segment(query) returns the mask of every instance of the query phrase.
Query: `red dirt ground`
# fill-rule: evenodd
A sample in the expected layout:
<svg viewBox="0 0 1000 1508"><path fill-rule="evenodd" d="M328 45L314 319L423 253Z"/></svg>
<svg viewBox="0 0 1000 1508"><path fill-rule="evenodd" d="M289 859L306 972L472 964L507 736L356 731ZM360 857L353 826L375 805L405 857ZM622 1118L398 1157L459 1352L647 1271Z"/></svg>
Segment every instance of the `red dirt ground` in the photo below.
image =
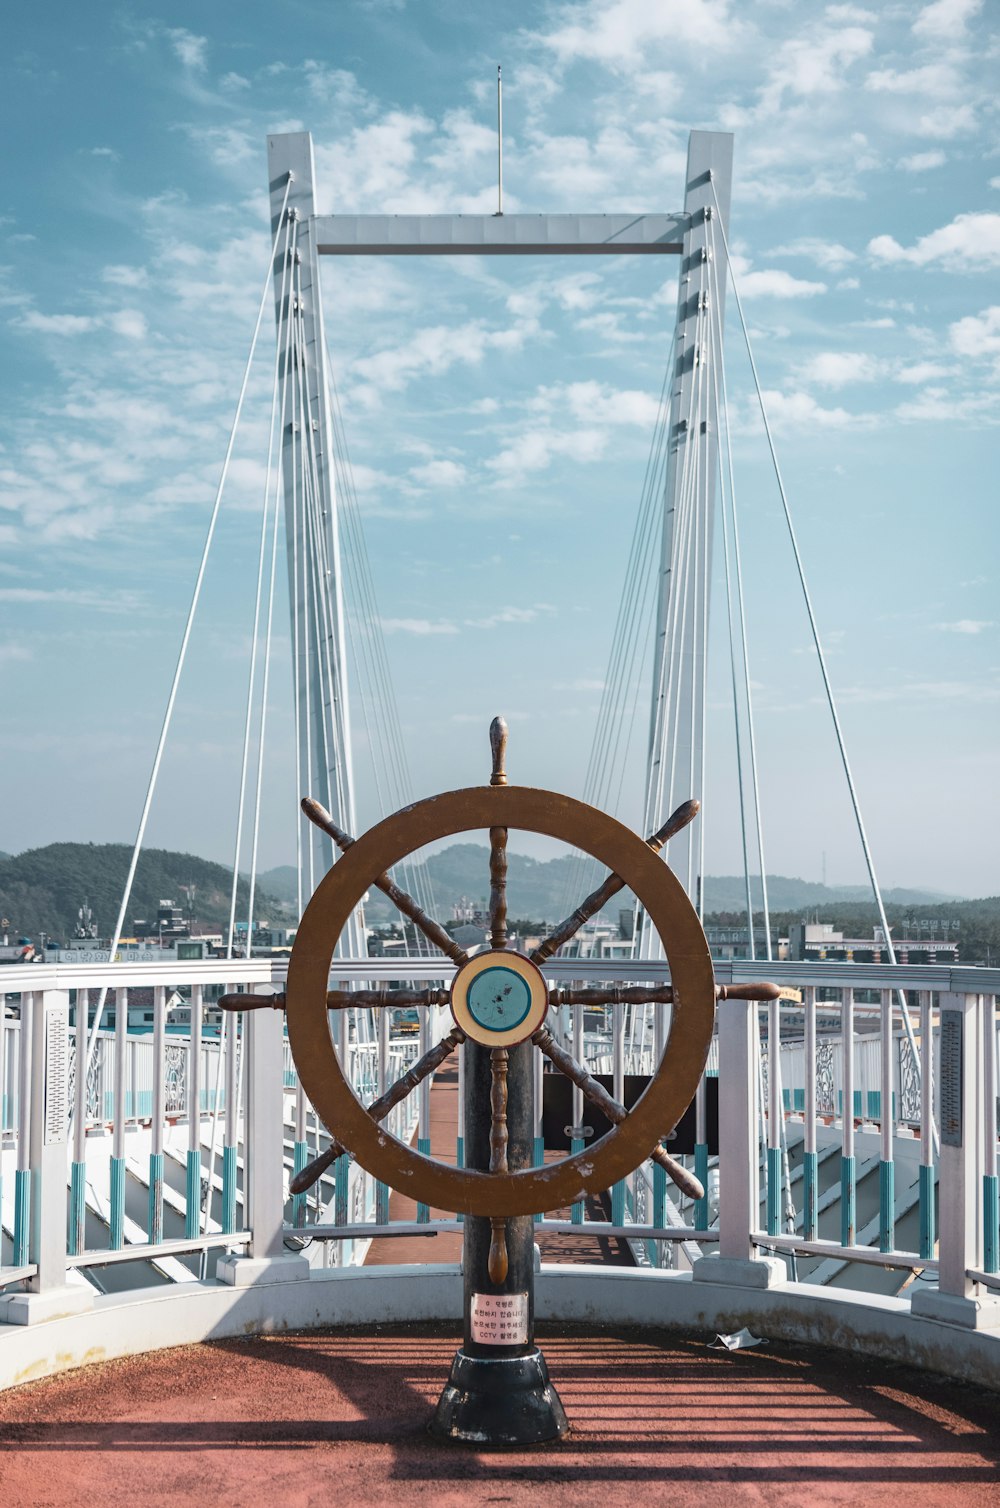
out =
<svg viewBox="0 0 1000 1508"><path fill-rule="evenodd" d="M868 1508L949 1508L953 1505L1000 1505L1000 1398L970 1387L879 1362L781 1345L729 1355L665 1333L540 1327L540 1338L573 1431L556 1445L493 1452L434 1442L425 1429L457 1343L451 1326L292 1334L212 1343L92 1367L0 1395L0 1500L6 1508L119 1504L325 1505L341 1500L363 1505L531 1503L571 1508L594 1504L755 1505L864 1505Z"/></svg>

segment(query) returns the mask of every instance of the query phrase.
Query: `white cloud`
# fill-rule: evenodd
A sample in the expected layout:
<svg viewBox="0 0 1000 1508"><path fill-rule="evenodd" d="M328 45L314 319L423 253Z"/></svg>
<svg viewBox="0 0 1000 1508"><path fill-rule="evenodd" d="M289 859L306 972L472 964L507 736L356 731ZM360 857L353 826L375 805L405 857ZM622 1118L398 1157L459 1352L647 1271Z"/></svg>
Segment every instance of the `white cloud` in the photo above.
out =
<svg viewBox="0 0 1000 1508"><path fill-rule="evenodd" d="M898 405L894 412L899 421L922 423L963 423L975 426L997 423L1000 412L1000 393L983 392L954 395L941 387L928 386L912 399Z"/></svg>
<svg viewBox="0 0 1000 1508"><path fill-rule="evenodd" d="M925 98L929 97L952 98L960 91L960 82L954 66L948 61L941 61L906 71L891 69L879 70L869 74L866 80L866 87L876 92L903 94L913 93Z"/></svg>
<svg viewBox="0 0 1000 1508"><path fill-rule="evenodd" d="M442 635L455 635L460 631L455 624L446 620L433 621L425 618L382 618L382 629L387 633L399 632L419 636Z"/></svg>
<svg viewBox="0 0 1000 1508"><path fill-rule="evenodd" d="M975 129L977 122L973 105L949 103L936 108L919 116L914 128L917 134L942 140L950 140L959 135L970 132Z"/></svg>
<svg viewBox="0 0 1000 1508"><path fill-rule="evenodd" d="M834 429L860 424L867 421L840 408L827 409L820 406L812 396L803 392L784 393L773 389L763 394L770 422L777 428L820 427Z"/></svg>
<svg viewBox="0 0 1000 1508"><path fill-rule="evenodd" d="M976 358L995 356L1000 356L1000 306L995 305L983 310L977 315L967 316L949 326L949 341L953 350L960 354Z"/></svg>
<svg viewBox="0 0 1000 1508"><path fill-rule="evenodd" d="M952 222L922 237L911 247L904 247L889 235L878 236L869 242L868 252L876 261L888 264L908 263L919 267L946 259L951 267L971 270L1000 265L1000 214L989 212L966 212L956 216Z"/></svg>
<svg viewBox="0 0 1000 1508"><path fill-rule="evenodd" d="M53 334L61 336L73 336L86 333L94 329L99 322L92 317L68 314L46 315L34 310L28 310L10 323L19 328L46 334Z"/></svg>
<svg viewBox="0 0 1000 1508"><path fill-rule="evenodd" d="M569 384L560 390L571 414L577 421L614 426L624 425L652 429L658 417L658 405L654 396L639 390L615 389L594 380Z"/></svg>
<svg viewBox="0 0 1000 1508"><path fill-rule="evenodd" d="M900 170L911 173L922 173L936 168L945 164L947 160L946 152L939 150L932 150L914 154L901 158L896 165Z"/></svg>
<svg viewBox="0 0 1000 1508"><path fill-rule="evenodd" d="M108 322L115 333L128 339L139 340L144 338L147 332L147 323L145 317L140 311L133 309L123 309L109 316Z"/></svg>
<svg viewBox="0 0 1000 1508"><path fill-rule="evenodd" d="M951 375L952 370L936 362L925 361L901 368L894 373L894 380L901 383L911 385L918 385L937 380Z"/></svg>
<svg viewBox="0 0 1000 1508"><path fill-rule="evenodd" d="M542 603L529 608L522 608L507 606L482 619L465 619L465 626L473 628L488 629L503 625L524 624L536 621L539 617L555 615L556 610L552 605Z"/></svg>
<svg viewBox="0 0 1000 1508"><path fill-rule="evenodd" d="M812 297L827 292L827 284L797 278L783 269L764 269L757 271L750 270L750 263L744 258L734 254L731 258L731 267L742 295L788 299L795 299Z"/></svg>
<svg viewBox="0 0 1000 1508"><path fill-rule="evenodd" d="M14 642L1 642L0 647L0 663L31 660L33 658L31 650L28 646Z"/></svg>
<svg viewBox="0 0 1000 1508"><path fill-rule="evenodd" d="M379 391L400 391L422 374L441 375L457 364L478 365L489 350L508 351L519 349L536 327L536 321L526 320L505 329L490 329L480 320L462 325L425 327L401 345L389 348L355 362L354 369L369 385L363 394L364 400L371 405L377 404Z"/></svg>
<svg viewBox="0 0 1000 1508"><path fill-rule="evenodd" d="M945 42L956 42L964 31L968 21L978 14L982 7L982 0L936 0L931 4L922 9L913 24L912 31L918 36Z"/></svg>
<svg viewBox="0 0 1000 1508"><path fill-rule="evenodd" d="M409 474L414 481L423 486L432 487L453 487L461 485L467 478L466 468L460 463L446 459L436 459L412 468Z"/></svg>
<svg viewBox="0 0 1000 1508"><path fill-rule="evenodd" d="M858 352L821 352L798 368L797 375L801 380L832 388L839 388L851 383L873 381L880 373L882 364L869 354Z"/></svg>
<svg viewBox="0 0 1000 1508"><path fill-rule="evenodd" d="M725 0L658 0L654 5L645 0L589 0L562 8L555 29L534 39L552 51L563 64L581 60L597 61L613 68L628 68L647 61L649 50L661 46L671 50L685 44L728 51L738 42L744 28Z"/></svg>
<svg viewBox="0 0 1000 1508"><path fill-rule="evenodd" d="M207 38L192 33L182 28L167 29L167 35L178 58L186 68L199 71L204 70L206 63Z"/></svg>
<svg viewBox="0 0 1000 1508"><path fill-rule="evenodd" d="M485 463L500 487L514 487L531 474L545 470L560 456L585 465L604 456L615 429L629 428L652 433L659 412L656 398L640 390L620 389L592 380L575 383L546 385L538 388L525 405L535 422L520 423L498 453Z"/></svg>
<svg viewBox="0 0 1000 1508"><path fill-rule="evenodd" d="M826 270L839 271L856 260L856 254L838 243L818 237L802 237L793 242L774 248L769 254L775 256L787 256L807 258Z"/></svg>
<svg viewBox="0 0 1000 1508"><path fill-rule="evenodd" d="M760 113L767 115L775 113L785 105L787 94L796 99L807 99L834 94L845 86L847 69L871 51L873 40L872 32L864 27L848 25L840 28L823 29L813 35L790 38L781 44L768 80L760 93Z"/></svg>
<svg viewBox="0 0 1000 1508"><path fill-rule="evenodd" d="M963 619L952 622L941 622L935 625L938 630L969 636L975 636L997 625L991 620L979 620Z"/></svg>
<svg viewBox="0 0 1000 1508"><path fill-rule="evenodd" d="M133 611L141 600L138 594L132 591L111 592L80 589L50 588L0 587L0 601L22 605L46 603L70 604L110 612Z"/></svg>
<svg viewBox="0 0 1000 1508"><path fill-rule="evenodd" d="M118 286L136 288L142 288L148 286L149 276L146 268L119 264L107 265L103 270L102 277L105 282Z"/></svg>
<svg viewBox="0 0 1000 1508"><path fill-rule="evenodd" d="M566 456L580 462L594 461L603 454L607 441L606 431L596 429L583 429L575 431L558 431L550 427L545 426L520 431L499 453L486 462L486 467L496 475L498 485L510 487L518 484L529 474L547 469L556 456Z"/></svg>

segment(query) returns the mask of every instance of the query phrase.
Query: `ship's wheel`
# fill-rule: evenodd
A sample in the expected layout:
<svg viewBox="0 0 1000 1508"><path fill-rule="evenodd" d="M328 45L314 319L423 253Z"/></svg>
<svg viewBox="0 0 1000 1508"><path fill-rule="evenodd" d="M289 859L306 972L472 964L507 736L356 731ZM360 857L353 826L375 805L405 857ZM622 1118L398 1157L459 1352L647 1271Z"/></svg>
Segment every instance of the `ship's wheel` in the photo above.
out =
<svg viewBox="0 0 1000 1508"><path fill-rule="evenodd" d="M289 1042L302 1087L334 1140L332 1146L294 1177L291 1192L304 1192L338 1156L348 1150L372 1176L428 1206L491 1218L494 1234L490 1271L501 1282L507 1266L503 1230L506 1217L547 1212L608 1189L651 1155L690 1198L702 1197L700 1182L661 1147L691 1101L705 1066L713 1031L717 991L707 941L691 902L658 851L699 811L696 800L683 804L657 833L644 841L613 817L562 794L508 785L505 769L506 725L496 718L490 729L493 759L490 785L445 793L404 807L355 841L310 797L301 802L308 817L332 836L343 854L319 884L302 918L291 953L286 994L273 1002L286 1008ZM380 1122L467 1039L491 1049L491 1154L489 1171L458 1168L423 1155L390 1134ZM587 1149L544 1166L510 1171L507 1162L506 1091L508 1049L527 1040L533 1044L612 1122L610 1131ZM669 1035L660 1061L638 1102L627 1112L551 1034L545 1022L550 1005L593 1006L616 1003L672 1003ZM372 886L382 890L455 969L446 990L329 990L334 948L353 910ZM604 882L532 952L525 954L508 947L506 882L508 833L511 828L550 836L590 854L609 868ZM670 973L670 986L549 989L542 965L625 885L637 896L664 946ZM422 846L453 834L489 829L490 862L489 948L471 956L388 877L393 867ZM449 1033L369 1107L362 1105L342 1071L330 1030L330 1012L350 1007L387 1008L449 1004L454 1023ZM774 985L751 985L727 992L760 999L778 993ZM232 1009L249 1005L246 994L224 1000Z"/></svg>

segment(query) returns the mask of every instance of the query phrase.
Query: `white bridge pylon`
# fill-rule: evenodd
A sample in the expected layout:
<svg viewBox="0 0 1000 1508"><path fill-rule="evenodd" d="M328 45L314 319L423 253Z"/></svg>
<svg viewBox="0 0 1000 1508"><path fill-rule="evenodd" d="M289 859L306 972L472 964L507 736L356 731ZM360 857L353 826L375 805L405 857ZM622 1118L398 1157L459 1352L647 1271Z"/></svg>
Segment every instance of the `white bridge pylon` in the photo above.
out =
<svg viewBox="0 0 1000 1508"><path fill-rule="evenodd" d="M273 273L279 349L288 378L282 403L282 459L296 705L299 788L319 796L346 830L355 831L343 594L333 453L334 431L319 279L320 255L667 255L679 257L679 287L670 388L669 452L664 493L645 804L645 829L656 829L677 800L703 790L709 589L718 462L718 383L712 379L721 350L726 268L715 263L715 220L728 232L733 138L727 133L696 131L690 134L683 207L675 213L388 215L317 214L312 138L307 132L268 137L269 184L276 251ZM330 840L310 827L305 874L317 881L333 861ZM702 874L699 818L689 831L686 884L694 897ZM361 933L344 941L344 952L363 957Z"/></svg>

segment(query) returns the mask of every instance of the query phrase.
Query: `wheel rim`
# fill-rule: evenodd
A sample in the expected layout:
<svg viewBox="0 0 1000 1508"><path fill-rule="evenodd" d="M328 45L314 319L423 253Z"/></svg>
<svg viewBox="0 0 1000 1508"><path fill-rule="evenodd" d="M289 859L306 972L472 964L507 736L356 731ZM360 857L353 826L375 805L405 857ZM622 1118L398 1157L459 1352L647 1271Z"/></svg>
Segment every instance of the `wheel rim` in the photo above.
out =
<svg viewBox="0 0 1000 1508"><path fill-rule="evenodd" d="M691 1101L706 1062L714 1025L715 986L709 949L695 911L672 871L639 837L607 814L561 794L517 786L474 787L428 798L390 816L357 840L321 881L300 922L288 969L287 1018L290 1045L302 1086L326 1127L371 1175L427 1205L471 1215L513 1216L545 1212L609 1188L647 1157L660 1137L672 1130ZM326 997L333 950L350 914L376 877L431 840L497 826L544 834L586 851L620 876L639 898L665 947L674 995L670 1034L651 1081L625 1121L586 1150L548 1166L499 1175L443 1165L403 1144L368 1116L343 1073L332 1041Z"/></svg>

